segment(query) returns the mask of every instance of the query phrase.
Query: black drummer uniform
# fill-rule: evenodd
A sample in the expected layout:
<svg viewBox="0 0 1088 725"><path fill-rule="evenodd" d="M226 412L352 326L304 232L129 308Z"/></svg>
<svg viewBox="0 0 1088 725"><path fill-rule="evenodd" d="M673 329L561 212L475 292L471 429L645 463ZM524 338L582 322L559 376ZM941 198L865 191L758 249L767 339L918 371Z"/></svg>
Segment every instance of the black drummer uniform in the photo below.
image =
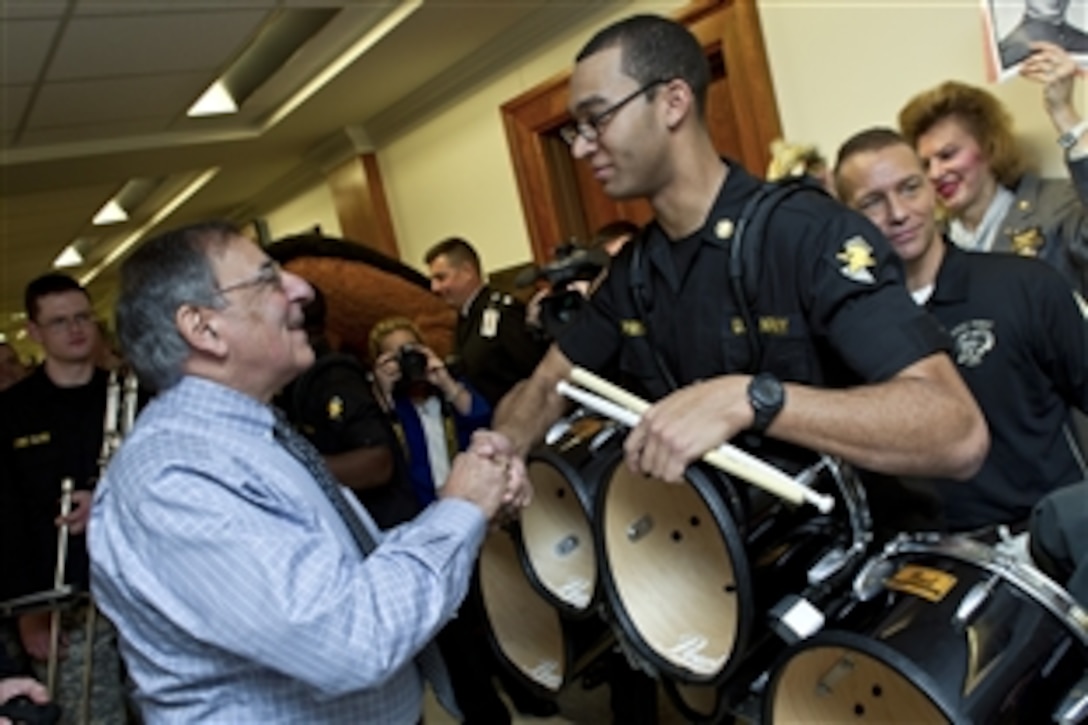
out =
<svg viewBox="0 0 1088 725"><path fill-rule="evenodd" d="M617 360L624 385L638 388L651 399L658 399L670 392L655 359L655 349L679 386L733 372L769 371L782 380L824 387L837 387L888 380L907 366L950 347L949 339L934 319L912 301L904 286L902 265L882 235L867 219L816 191L798 193L784 200L771 216L761 240L745 238L743 245L762 244L758 267L745 273L756 274L754 304L749 305L759 329L762 362L755 367L740 309L731 291L728 272L730 243L747 200L759 191L763 183L730 161L726 179L701 230L673 243L654 221L635 242L625 246L611 266L609 276L582 313L559 335L558 346L572 363L596 371ZM814 460L813 453L780 441L744 435L734 442L768 459L794 473ZM631 282L636 244L642 246L645 320L640 319Z"/></svg>
<svg viewBox="0 0 1088 725"><path fill-rule="evenodd" d="M1088 409L1088 342L1083 301L1064 284L1063 277L1041 260L1005 255L968 253L945 241L945 257L936 279L935 289L926 306L954 338L954 360L989 423L991 447L980 471L968 482L937 482L935 489L944 502L948 528L956 532L994 524L1026 522L1032 507L1049 491L1088 478L1088 473L1071 425L1070 408Z"/></svg>
<svg viewBox="0 0 1088 725"><path fill-rule="evenodd" d="M544 345L527 329L525 305L509 295L485 286L479 290L465 313L459 315L456 333L456 358L452 363L460 373L494 408L506 393L518 382L530 376L544 353Z"/></svg>
<svg viewBox="0 0 1088 725"><path fill-rule="evenodd" d="M97 368L88 384L75 387L57 387L40 365L32 374L0 394L0 525L3 529L3 567L0 583L6 598L54 589L58 533L54 520L59 513L63 479L71 476L76 489L91 490L97 480L103 434L109 372ZM70 535L64 580L85 590L88 584L89 564L84 535Z"/></svg>
<svg viewBox="0 0 1088 725"><path fill-rule="evenodd" d="M289 419L322 455L332 455L368 447L387 447L393 457L394 470L387 484L364 490L352 490L382 529L390 528L413 518L419 509L401 458L393 429L386 415L374 398L366 370L354 357L319 345L317 361L285 390L279 401Z"/></svg>

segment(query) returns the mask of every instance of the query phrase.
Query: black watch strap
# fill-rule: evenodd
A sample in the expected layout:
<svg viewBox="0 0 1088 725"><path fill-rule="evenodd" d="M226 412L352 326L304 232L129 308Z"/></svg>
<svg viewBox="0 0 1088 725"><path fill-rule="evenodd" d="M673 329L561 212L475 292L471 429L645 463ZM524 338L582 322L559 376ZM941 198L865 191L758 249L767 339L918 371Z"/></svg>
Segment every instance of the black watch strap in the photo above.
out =
<svg viewBox="0 0 1088 725"><path fill-rule="evenodd" d="M781 411L785 402L785 391L781 382L774 374L767 372L762 372L753 377L748 386L747 390L749 401L754 413L754 420L750 430L762 434L766 430Z"/></svg>

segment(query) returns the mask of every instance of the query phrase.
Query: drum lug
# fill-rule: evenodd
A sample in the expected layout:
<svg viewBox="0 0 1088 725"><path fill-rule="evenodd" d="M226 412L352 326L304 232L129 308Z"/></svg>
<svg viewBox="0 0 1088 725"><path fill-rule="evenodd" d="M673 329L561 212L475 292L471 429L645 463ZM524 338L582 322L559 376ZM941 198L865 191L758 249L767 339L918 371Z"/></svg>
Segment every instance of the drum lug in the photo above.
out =
<svg viewBox="0 0 1088 725"><path fill-rule="evenodd" d="M874 558L865 564L855 579L853 587L854 597L861 602L869 602L886 589L885 582L895 571L897 565L886 559Z"/></svg>
<svg viewBox="0 0 1088 725"><path fill-rule="evenodd" d="M642 538L652 530L653 526L653 518L647 514L641 517L629 524L626 530L626 534L629 541L634 542Z"/></svg>
<svg viewBox="0 0 1088 725"><path fill-rule="evenodd" d="M953 619L954 623L960 627L966 627L990 596L1001 577L995 574L990 577L987 581L978 583L971 587L958 606Z"/></svg>
<svg viewBox="0 0 1088 725"><path fill-rule="evenodd" d="M806 599L795 594L788 594L773 607L769 613L771 627L787 644L793 644L801 640L806 639L822 629L826 621L825 614Z"/></svg>
<svg viewBox="0 0 1088 725"><path fill-rule="evenodd" d="M850 559L849 552L840 546L830 550L815 563L807 572L807 578L809 585L814 586L822 583L843 569Z"/></svg>
<svg viewBox="0 0 1088 725"><path fill-rule="evenodd" d="M1088 673L1072 687L1053 714L1053 721L1065 725L1071 725L1084 722L1088 717Z"/></svg>

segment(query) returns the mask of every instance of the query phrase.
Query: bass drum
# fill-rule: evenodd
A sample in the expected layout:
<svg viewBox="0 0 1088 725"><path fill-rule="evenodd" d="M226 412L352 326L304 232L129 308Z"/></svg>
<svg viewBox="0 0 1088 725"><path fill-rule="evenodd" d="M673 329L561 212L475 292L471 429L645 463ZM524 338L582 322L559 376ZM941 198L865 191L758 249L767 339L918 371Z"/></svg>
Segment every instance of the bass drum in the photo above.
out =
<svg viewBox="0 0 1088 725"><path fill-rule="evenodd" d="M1033 566L966 537L901 536L867 564L854 582L853 600L834 630L824 630L788 651L773 672L765 696L765 722L781 723L838 722L1029 723L1048 722L1088 667L1088 618L1066 593Z"/></svg>
<svg viewBox="0 0 1088 725"><path fill-rule="evenodd" d="M578 411L555 425L545 438L547 445L537 448L528 456L527 471L534 488L533 501L520 513L521 533L518 541L529 580L542 596L567 616L581 617L593 614L599 593L596 553L592 528L594 498L606 466L614 465L615 457L621 449L623 436L616 424L604 418Z"/></svg>
<svg viewBox="0 0 1088 725"><path fill-rule="evenodd" d="M560 612L541 596L530 583L522 566L512 535L504 530L490 532L481 551L479 562L480 585L490 643L502 663L513 676L538 695L553 697L597 659L607 654L615 640L606 624L597 618L575 620L561 616Z"/></svg>
<svg viewBox="0 0 1088 725"><path fill-rule="evenodd" d="M834 494L837 503L831 514L821 514L811 507L794 507L761 491L738 488L727 476L700 464L689 467L683 484L673 485L632 473L620 462L599 491L596 519L603 590L617 636L645 669L681 686L720 685L732 676L743 661L745 671L761 662L765 671L783 644L763 623L766 613L788 595L805 596L818 602L836 586L833 582L849 580L864 558L870 534L863 490L853 475L827 457L809 471L813 487ZM716 690L695 688L700 700L722 697ZM753 658L767 647L775 648L771 654Z"/></svg>

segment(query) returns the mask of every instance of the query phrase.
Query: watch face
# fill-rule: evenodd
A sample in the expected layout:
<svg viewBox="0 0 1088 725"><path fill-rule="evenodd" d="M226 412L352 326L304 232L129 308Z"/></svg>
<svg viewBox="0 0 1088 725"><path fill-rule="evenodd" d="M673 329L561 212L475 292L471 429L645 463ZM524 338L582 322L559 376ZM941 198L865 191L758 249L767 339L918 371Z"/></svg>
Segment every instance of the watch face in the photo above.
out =
<svg viewBox="0 0 1088 725"><path fill-rule="evenodd" d="M752 396L754 401L760 404L761 407L773 407L781 403L782 397L782 387L780 382L773 377L760 375L753 380L752 391Z"/></svg>

